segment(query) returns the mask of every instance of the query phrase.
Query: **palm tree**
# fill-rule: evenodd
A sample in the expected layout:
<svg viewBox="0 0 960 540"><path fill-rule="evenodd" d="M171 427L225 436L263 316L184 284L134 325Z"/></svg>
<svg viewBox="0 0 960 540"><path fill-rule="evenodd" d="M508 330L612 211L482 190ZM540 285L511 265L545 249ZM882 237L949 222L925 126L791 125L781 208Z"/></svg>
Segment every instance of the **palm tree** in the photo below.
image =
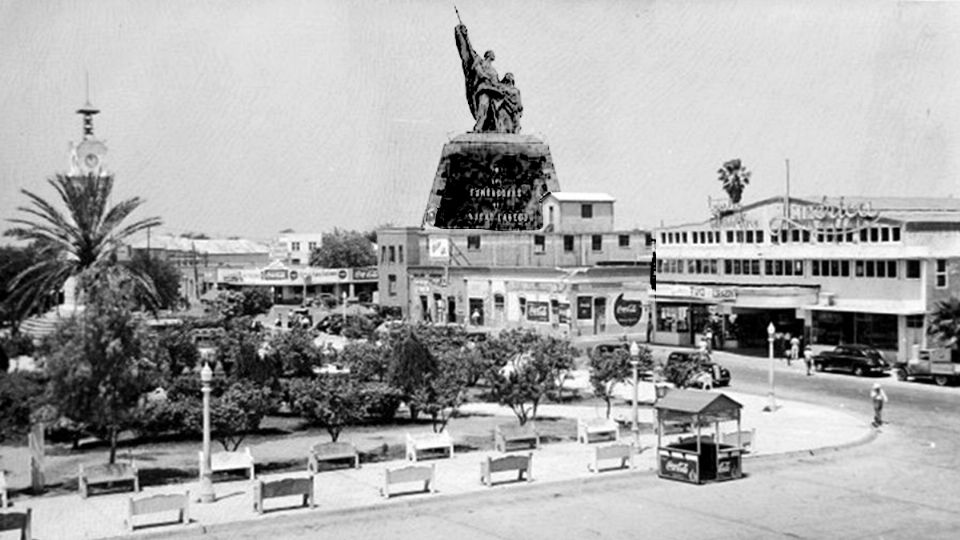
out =
<svg viewBox="0 0 960 540"><path fill-rule="evenodd" d="M745 185L749 183L751 173L742 166L740 159L734 159L724 163L722 167L718 170L718 180L722 182L724 191L728 194L731 202L736 205L740 202Z"/></svg>
<svg viewBox="0 0 960 540"><path fill-rule="evenodd" d="M930 315L930 324L928 328L928 334L936 336L942 342L945 347L951 348L955 348L960 334L960 299L952 296L950 299L938 302L935 309Z"/></svg>
<svg viewBox="0 0 960 540"><path fill-rule="evenodd" d="M3 234L31 243L40 250L39 261L20 272L9 285L11 305L18 314L33 313L53 291L59 290L70 276L78 277L86 271L115 263L117 249L124 240L139 232L163 223L155 216L124 225L124 220L144 202L138 197L128 199L108 208L113 182L113 176L69 176L59 174L47 181L57 192L66 209L65 215L53 205L34 193L25 189L20 191L29 199L30 205L17 208L28 217L9 219L15 226ZM154 291L150 278L130 272L130 276L147 291ZM85 287L81 282L80 291Z"/></svg>

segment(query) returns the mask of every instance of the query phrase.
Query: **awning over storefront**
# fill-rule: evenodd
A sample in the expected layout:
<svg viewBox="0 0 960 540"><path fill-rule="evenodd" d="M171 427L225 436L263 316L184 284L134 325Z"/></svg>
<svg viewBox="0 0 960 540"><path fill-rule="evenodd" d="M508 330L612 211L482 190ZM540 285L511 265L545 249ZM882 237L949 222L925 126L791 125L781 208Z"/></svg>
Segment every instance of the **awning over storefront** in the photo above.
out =
<svg viewBox="0 0 960 540"><path fill-rule="evenodd" d="M814 304L802 306L804 310L815 311L854 312L899 315L921 315L928 312L922 300L904 300L900 301L890 300L834 299L831 304Z"/></svg>
<svg viewBox="0 0 960 540"><path fill-rule="evenodd" d="M817 301L818 296L817 287L797 287L787 286L785 287L740 287L732 307L745 308L797 308Z"/></svg>

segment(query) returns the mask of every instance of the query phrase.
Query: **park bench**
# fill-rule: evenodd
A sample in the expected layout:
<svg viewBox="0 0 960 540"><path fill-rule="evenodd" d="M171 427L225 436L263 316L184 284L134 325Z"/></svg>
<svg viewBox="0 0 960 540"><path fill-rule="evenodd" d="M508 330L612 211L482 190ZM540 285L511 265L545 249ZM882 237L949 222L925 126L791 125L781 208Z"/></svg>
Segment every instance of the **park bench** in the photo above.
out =
<svg viewBox="0 0 960 540"><path fill-rule="evenodd" d="M211 453L211 474L218 472L242 470L249 473L250 480L255 479L254 464L254 459L249 447L245 447L243 451L223 452L219 452ZM201 480L203 473L203 451L198 452L200 467L200 474Z"/></svg>
<svg viewBox="0 0 960 540"><path fill-rule="evenodd" d="M330 442L326 443L317 443L311 447L308 459L308 470L311 474L319 472L319 466L320 462L326 462L346 460L351 460L353 468L360 468L359 454L356 448L352 443L344 442Z"/></svg>
<svg viewBox="0 0 960 540"><path fill-rule="evenodd" d="M399 484L415 482L423 482L423 492L436 492L435 484L436 480L436 467L434 463L429 466L410 466L394 469L385 469L384 480L384 484L380 491L383 498L389 498L391 495L390 487L395 484Z"/></svg>
<svg viewBox="0 0 960 540"><path fill-rule="evenodd" d="M601 440L606 440L619 441L619 429L615 421L608 419L602 419L599 418L588 420L579 419L577 427L577 441L586 444Z"/></svg>
<svg viewBox="0 0 960 540"><path fill-rule="evenodd" d="M129 497L128 515L125 522L128 531L132 532L135 528L134 517L160 513L178 512L176 522L181 522L185 525L190 524L189 511L189 491L183 494L161 494L137 499Z"/></svg>
<svg viewBox="0 0 960 540"><path fill-rule="evenodd" d="M448 432L441 433L431 433L412 435L414 434L406 433L406 459L417 462L421 453L431 453L435 454L439 453L443 456L452 458L454 454L454 444Z"/></svg>
<svg viewBox="0 0 960 540"><path fill-rule="evenodd" d="M722 444L733 445L738 445L738 433L739 435L739 443L746 452L750 452L754 450L755 446L755 428L749 431L745 430L723 433L721 436L721 440Z"/></svg>
<svg viewBox="0 0 960 540"><path fill-rule="evenodd" d="M261 480L254 484L254 508L259 514L264 514L264 499L275 498L293 496L302 496L302 506L315 507L314 490L313 478L309 476L305 478L290 478L269 482L265 482Z"/></svg>
<svg viewBox="0 0 960 540"><path fill-rule="evenodd" d="M517 471L517 481L525 480L529 482L533 480L532 475L532 462L533 454L529 453L526 455L510 455L493 458L488 456L485 460L481 462L481 480L483 484L489 487L493 485L492 477L493 473L512 471Z"/></svg>
<svg viewBox="0 0 960 540"><path fill-rule="evenodd" d="M595 447L595 450L592 462L588 464L588 469L594 473L601 473L601 462L608 460L619 460L620 464L616 468L628 468L632 469L634 466L634 447L629 444L615 444Z"/></svg>
<svg viewBox="0 0 960 540"><path fill-rule="evenodd" d="M507 452L508 450L532 448L537 449L540 445L540 437L539 433L534 425L528 424L522 426L515 424L500 424L495 427L494 436L494 443L495 449L501 452Z"/></svg>
<svg viewBox="0 0 960 540"><path fill-rule="evenodd" d="M101 485L105 484L110 485L120 482L131 482L136 493L140 491L138 471L133 459L128 463L121 463L87 466L79 464L78 483L79 489L82 497L87 498L89 494L89 488L93 485Z"/></svg>
<svg viewBox="0 0 960 540"><path fill-rule="evenodd" d="M7 531L20 531L20 540L32 540L31 526L32 524L32 509L26 508L25 512L0 512L0 533ZM1 534L0 536L7 536Z"/></svg>

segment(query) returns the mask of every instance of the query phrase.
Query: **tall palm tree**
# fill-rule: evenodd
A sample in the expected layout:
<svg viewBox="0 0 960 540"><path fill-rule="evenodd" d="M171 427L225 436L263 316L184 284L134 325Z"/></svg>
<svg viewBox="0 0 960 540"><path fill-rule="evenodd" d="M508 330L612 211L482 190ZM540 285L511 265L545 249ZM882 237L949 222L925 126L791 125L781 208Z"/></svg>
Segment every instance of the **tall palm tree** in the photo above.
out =
<svg viewBox="0 0 960 540"><path fill-rule="evenodd" d="M16 226L5 231L4 235L33 243L40 251L39 261L19 273L9 285L13 310L22 314L34 312L52 292L60 289L69 277L81 275L87 270L115 263L117 249L124 240L139 232L162 223L158 217L151 217L126 224L122 224L144 201L138 197L128 199L108 208L114 180L112 176L69 176L59 174L47 181L57 192L66 210L63 214L54 205L27 189L20 190L29 199L30 205L17 208L28 216L8 220ZM148 276L130 275L147 291L154 290Z"/></svg>
<svg viewBox="0 0 960 540"><path fill-rule="evenodd" d="M952 297L947 300L937 302L936 307L930 315L928 333L935 336L947 347L952 348L956 347L957 342L960 337L960 299Z"/></svg>
<svg viewBox="0 0 960 540"><path fill-rule="evenodd" d="M745 185L749 183L751 173L743 166L740 159L733 159L724 163L722 167L718 170L718 180L722 182L724 190L728 195L732 204L740 204L742 195Z"/></svg>

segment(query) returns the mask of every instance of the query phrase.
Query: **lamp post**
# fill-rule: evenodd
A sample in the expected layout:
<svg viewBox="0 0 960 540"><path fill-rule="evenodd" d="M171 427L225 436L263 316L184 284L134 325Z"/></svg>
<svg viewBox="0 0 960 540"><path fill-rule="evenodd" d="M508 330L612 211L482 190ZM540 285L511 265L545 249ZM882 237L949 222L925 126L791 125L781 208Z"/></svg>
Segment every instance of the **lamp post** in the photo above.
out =
<svg viewBox="0 0 960 540"><path fill-rule="evenodd" d="M770 387L768 395L769 401L768 405L763 410L766 412L774 412L777 408L776 406L774 384L774 342L775 326L772 322L767 326L768 340L769 374L769 385Z"/></svg>
<svg viewBox="0 0 960 540"><path fill-rule="evenodd" d="M640 449L639 440L638 407L638 387L639 377L638 370L640 349L636 341L632 341L629 350L631 357L631 361L633 381L633 417L632 428L635 448Z"/></svg>
<svg viewBox="0 0 960 540"><path fill-rule="evenodd" d="M341 294L342 305L342 309L343 325L345 329L347 322L347 313L346 309L347 305L347 292L343 291Z"/></svg>
<svg viewBox="0 0 960 540"><path fill-rule="evenodd" d="M200 372L203 398L203 458L200 487L200 503L211 503L215 501L215 494L212 482L211 473L211 436L210 407L210 398L211 388L210 384L213 378L213 373L208 363L205 362L203 367Z"/></svg>

